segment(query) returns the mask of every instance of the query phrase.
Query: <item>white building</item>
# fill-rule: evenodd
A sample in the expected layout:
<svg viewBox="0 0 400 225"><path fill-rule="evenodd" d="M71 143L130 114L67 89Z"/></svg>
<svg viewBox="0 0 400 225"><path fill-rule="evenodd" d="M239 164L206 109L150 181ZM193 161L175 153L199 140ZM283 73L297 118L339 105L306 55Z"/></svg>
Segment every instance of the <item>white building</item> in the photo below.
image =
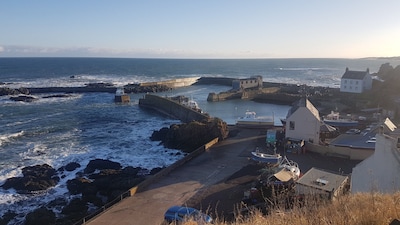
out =
<svg viewBox="0 0 400 225"><path fill-rule="evenodd" d="M372 88L372 78L370 74L368 69L365 71L352 71L347 68L341 79L340 91L342 92L357 93L361 93L365 90L368 90Z"/></svg>
<svg viewBox="0 0 400 225"><path fill-rule="evenodd" d="M289 109L286 119L285 132L285 137L289 139L298 139L317 144L319 143L320 132L321 122L319 112L308 99L302 98L297 102L293 105L291 109Z"/></svg>
<svg viewBox="0 0 400 225"><path fill-rule="evenodd" d="M249 78L243 79L232 80L232 89L237 90L242 90L250 88L262 88L263 86L263 81L262 76L254 76Z"/></svg>
<svg viewBox="0 0 400 225"><path fill-rule="evenodd" d="M376 135L375 153L363 161L353 168L351 180L351 192L355 193L360 192L369 192L392 193L396 192L400 190L400 134L397 129L390 134L386 134L382 131Z"/></svg>

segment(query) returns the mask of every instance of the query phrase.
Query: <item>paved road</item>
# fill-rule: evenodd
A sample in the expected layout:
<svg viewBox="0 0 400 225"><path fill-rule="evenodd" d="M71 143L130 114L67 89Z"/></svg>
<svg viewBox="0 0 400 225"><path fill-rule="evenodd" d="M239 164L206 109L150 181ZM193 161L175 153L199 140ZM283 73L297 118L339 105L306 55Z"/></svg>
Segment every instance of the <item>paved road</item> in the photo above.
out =
<svg viewBox="0 0 400 225"><path fill-rule="evenodd" d="M163 221L163 214L171 205L183 205L192 197L197 193L203 191L208 187L233 174L244 166L248 164L249 152L253 150L260 143L260 139L264 139L266 135L257 130L241 130L237 135L221 142L216 144L207 151L161 179L157 182L150 185L143 191L125 199L110 208L105 212L87 223L91 225L160 225Z"/></svg>

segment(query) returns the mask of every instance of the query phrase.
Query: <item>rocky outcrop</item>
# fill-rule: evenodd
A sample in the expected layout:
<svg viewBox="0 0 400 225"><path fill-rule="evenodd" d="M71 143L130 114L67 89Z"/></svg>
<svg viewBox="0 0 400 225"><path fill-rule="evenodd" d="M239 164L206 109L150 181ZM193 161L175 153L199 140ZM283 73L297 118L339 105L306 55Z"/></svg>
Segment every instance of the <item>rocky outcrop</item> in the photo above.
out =
<svg viewBox="0 0 400 225"><path fill-rule="evenodd" d="M158 131L154 131L151 137L151 140L156 141L161 141L164 146L168 148L179 149L189 152L194 150L208 142L217 137L221 140L225 139L228 136L229 132L226 122L218 118L211 118L201 121L193 121L189 123L171 125L169 128L163 128Z"/></svg>
<svg viewBox="0 0 400 225"><path fill-rule="evenodd" d="M121 167L120 163L114 162L109 160L97 159L93 159L95 160L91 160L87 166L84 171L86 173L92 173L96 170L112 169L116 170L121 169Z"/></svg>
<svg viewBox="0 0 400 225"><path fill-rule="evenodd" d="M10 97L10 100L16 101L31 102L38 100L37 98L29 95L18 95L20 96L16 96Z"/></svg>
<svg viewBox="0 0 400 225"><path fill-rule="evenodd" d="M36 209L32 212L28 213L25 218L25 225L35 225L39 224L44 225L56 224L56 217L54 212L44 207Z"/></svg>
<svg viewBox="0 0 400 225"><path fill-rule="evenodd" d="M0 96L9 95L17 95L22 94L27 95L29 94L29 90L27 88L23 88L13 89L7 87L3 87L1 88L0 89Z"/></svg>
<svg viewBox="0 0 400 225"><path fill-rule="evenodd" d="M55 186L59 182L59 178L56 174L56 170L46 164L42 164L44 165L39 165L27 167L23 168L22 171L23 177L18 177L8 178L2 186L4 189L8 189L13 188L18 191L24 193L29 193L46 190L51 187Z"/></svg>
<svg viewBox="0 0 400 225"><path fill-rule="evenodd" d="M124 92L127 93L153 93L167 91L173 89L165 85L149 85L143 86L139 84L129 84L124 86Z"/></svg>

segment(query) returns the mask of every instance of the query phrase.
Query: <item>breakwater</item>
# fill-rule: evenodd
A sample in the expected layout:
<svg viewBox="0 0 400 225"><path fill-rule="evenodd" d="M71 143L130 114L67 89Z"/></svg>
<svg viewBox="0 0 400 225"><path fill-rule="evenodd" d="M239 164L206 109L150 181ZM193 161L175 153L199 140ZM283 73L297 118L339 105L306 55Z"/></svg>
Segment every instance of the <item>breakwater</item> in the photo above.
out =
<svg viewBox="0 0 400 225"><path fill-rule="evenodd" d="M193 121L201 121L210 117L207 114L201 113L188 107L181 104L171 99L162 97L155 95L147 94L142 97L144 98L139 99L139 106L152 109L170 117L181 120L182 122L187 123Z"/></svg>

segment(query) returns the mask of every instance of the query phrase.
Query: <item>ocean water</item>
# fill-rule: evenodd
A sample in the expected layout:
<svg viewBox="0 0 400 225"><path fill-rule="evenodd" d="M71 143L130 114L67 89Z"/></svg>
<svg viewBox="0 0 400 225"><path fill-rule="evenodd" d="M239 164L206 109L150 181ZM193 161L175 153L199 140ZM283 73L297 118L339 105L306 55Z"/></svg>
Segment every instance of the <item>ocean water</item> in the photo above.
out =
<svg viewBox="0 0 400 225"><path fill-rule="evenodd" d="M139 108L138 101L144 94L132 94L130 104L117 104L113 102L114 95L109 93L83 93L73 94L66 98L41 98L37 101L29 103L9 101L9 96L0 96L0 186L8 178L20 175L23 167L46 163L57 169L71 162L80 162L82 170L90 160L96 158L107 159L118 162L125 166L143 167L150 170L154 168L168 166L183 156L178 150L164 148L157 142L149 141L153 131L179 122L152 111ZM237 60L151 59L64 58L0 58L0 87L18 88L23 87L82 86L88 83L107 82L120 86L130 83L155 81L189 77L222 77L245 78L256 75L261 75L264 81L332 87L339 87L341 77L347 67L352 70L365 70L369 68L371 72L377 72L381 64L389 62L394 66L399 65L400 61L391 61L380 59L256 59ZM194 85L158 94L165 96L185 95L194 99L204 111L215 117L219 117L229 124L234 124L237 117L243 116L246 110L256 111L258 115L274 116L276 125L280 125L279 119L285 117L290 106L260 103L244 100L233 100L221 102L207 102L208 93L226 91L230 87L215 85ZM74 177L75 171L66 174L56 187L38 195L25 195L0 188L0 217L8 210L14 210L23 214L45 203L58 197L70 198L66 188L66 181ZM48 94L41 94L36 97L41 97Z"/></svg>

